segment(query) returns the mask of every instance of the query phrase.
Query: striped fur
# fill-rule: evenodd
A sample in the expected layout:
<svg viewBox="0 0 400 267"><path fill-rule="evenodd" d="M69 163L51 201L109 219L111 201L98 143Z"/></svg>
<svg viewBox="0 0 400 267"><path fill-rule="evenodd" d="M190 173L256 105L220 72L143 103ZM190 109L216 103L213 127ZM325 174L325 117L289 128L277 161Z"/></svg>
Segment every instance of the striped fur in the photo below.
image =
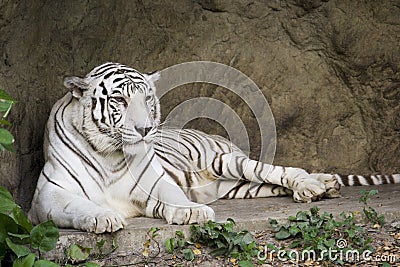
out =
<svg viewBox="0 0 400 267"><path fill-rule="evenodd" d="M163 218L169 223L184 224L201 223L214 218L214 211L205 204L220 198L249 198L292 195L296 202L310 202L323 197L338 197L340 185L370 184L399 182L399 175L366 177L319 174L310 174L299 168L275 166L249 159L242 151L222 137L212 136L196 130L167 129L160 127L160 108L153 83L158 79L159 74L146 75L126 66L114 63L107 63L95 68L85 78L73 77L66 78L64 85L72 90L54 105L47 124L44 148L46 163L40 175L29 215L34 224L51 219L60 227L74 228L99 233L117 231L126 225L126 218L140 216Z"/></svg>
<svg viewBox="0 0 400 267"><path fill-rule="evenodd" d="M352 175L332 174L341 186L363 186L374 185L393 184L400 183L400 174L386 175L378 175L380 174L374 175ZM311 174L314 175L320 175L318 176L329 175L327 174Z"/></svg>

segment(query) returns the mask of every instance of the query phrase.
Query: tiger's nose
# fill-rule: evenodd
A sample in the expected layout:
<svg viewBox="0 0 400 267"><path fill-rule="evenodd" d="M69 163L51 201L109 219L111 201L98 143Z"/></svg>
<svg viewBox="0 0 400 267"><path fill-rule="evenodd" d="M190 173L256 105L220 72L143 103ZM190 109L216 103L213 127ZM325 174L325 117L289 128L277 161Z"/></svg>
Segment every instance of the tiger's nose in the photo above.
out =
<svg viewBox="0 0 400 267"><path fill-rule="evenodd" d="M151 131L152 127L135 127L135 130L143 137L145 136Z"/></svg>

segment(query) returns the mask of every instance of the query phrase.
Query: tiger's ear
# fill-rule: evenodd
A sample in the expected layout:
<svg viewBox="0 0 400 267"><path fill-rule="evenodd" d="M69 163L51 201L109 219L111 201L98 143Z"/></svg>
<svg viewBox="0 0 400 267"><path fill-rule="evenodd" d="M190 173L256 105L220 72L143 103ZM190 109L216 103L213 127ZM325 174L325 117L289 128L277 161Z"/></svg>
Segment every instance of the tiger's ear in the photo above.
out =
<svg viewBox="0 0 400 267"><path fill-rule="evenodd" d="M157 70L156 72L145 74L143 74L146 79L150 84L151 86L155 88L154 84L158 79L159 81L160 75L160 74Z"/></svg>
<svg viewBox="0 0 400 267"><path fill-rule="evenodd" d="M85 80L85 79L78 77L73 76L71 77L66 77L64 80L64 86L69 89L71 89L71 91L74 97L78 98L82 97L84 91L88 89L89 86Z"/></svg>

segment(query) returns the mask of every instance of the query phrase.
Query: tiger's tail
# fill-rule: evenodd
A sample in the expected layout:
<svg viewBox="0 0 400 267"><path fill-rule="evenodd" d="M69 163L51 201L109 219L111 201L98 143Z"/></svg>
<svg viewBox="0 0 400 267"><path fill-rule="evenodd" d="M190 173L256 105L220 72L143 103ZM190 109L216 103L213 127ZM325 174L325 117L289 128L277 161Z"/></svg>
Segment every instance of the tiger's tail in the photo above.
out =
<svg viewBox="0 0 400 267"><path fill-rule="evenodd" d="M384 175L378 175L380 174L372 175L348 175L334 174L334 176L337 180L340 185L343 186L359 186L374 185L391 184L395 184L400 183L400 174Z"/></svg>

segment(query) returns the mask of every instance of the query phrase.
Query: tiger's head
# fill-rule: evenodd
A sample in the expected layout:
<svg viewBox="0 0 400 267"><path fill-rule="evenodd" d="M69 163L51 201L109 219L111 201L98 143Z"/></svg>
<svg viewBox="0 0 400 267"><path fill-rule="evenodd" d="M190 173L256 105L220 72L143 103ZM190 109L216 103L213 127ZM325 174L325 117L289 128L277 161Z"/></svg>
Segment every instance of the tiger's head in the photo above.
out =
<svg viewBox="0 0 400 267"><path fill-rule="evenodd" d="M155 93L155 89L154 82L159 79L159 73L149 74L143 74L127 66L115 63L106 63L95 68L83 78L77 77L67 77L64 81L64 85L71 90L73 97L80 102L72 118L74 127L78 130L95 149L101 153L110 153L124 149L132 152L137 144L142 142L147 143L151 143L155 136L160 120L160 108L159 101Z"/></svg>

